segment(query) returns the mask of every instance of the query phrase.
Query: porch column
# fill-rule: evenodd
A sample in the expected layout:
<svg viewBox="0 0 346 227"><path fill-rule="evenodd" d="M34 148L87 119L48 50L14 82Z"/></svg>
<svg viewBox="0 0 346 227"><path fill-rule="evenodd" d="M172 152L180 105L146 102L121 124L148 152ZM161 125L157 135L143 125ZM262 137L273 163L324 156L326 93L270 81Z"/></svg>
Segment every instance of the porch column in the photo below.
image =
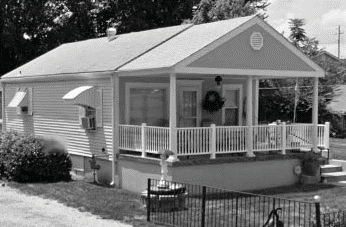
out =
<svg viewBox="0 0 346 227"><path fill-rule="evenodd" d="M5 110L6 107L5 102L6 104L5 96L6 90L6 86L3 82L1 85L2 85L2 132L5 132L6 130L6 110L5 112L6 108Z"/></svg>
<svg viewBox="0 0 346 227"><path fill-rule="evenodd" d="M178 161L180 160L177 157L177 131L176 129L177 125L176 106L177 108L176 101L177 103L176 96L177 85L176 80L176 75L173 71L170 74L170 96L169 94L170 99L169 118L170 137L169 138L169 150L170 150L175 154L170 156L170 157L166 160L171 162Z"/></svg>
<svg viewBox="0 0 346 227"><path fill-rule="evenodd" d="M246 139L247 143L247 156L249 157L253 157L255 156L253 152L253 132L252 134L253 126L253 120L252 122L253 116L253 80L252 76L249 76L247 79L247 91L246 95L247 99L246 106L246 115L247 135Z"/></svg>
<svg viewBox="0 0 346 227"><path fill-rule="evenodd" d="M113 137L112 136L113 142L113 151L112 170L112 174L113 180L111 183L112 186L119 186L119 177L116 172L116 166L117 158L116 156L119 152L119 110L120 106L119 101L119 76L116 72L111 78L112 86L112 97L113 101L112 110L112 119L113 129L112 133Z"/></svg>
<svg viewBox="0 0 346 227"><path fill-rule="evenodd" d="M259 107L259 79L255 78L257 79L254 79L254 93L255 91L254 98L254 114L253 118L254 117L253 121L254 125L258 125L258 121Z"/></svg>
<svg viewBox="0 0 346 227"><path fill-rule="evenodd" d="M313 89L313 97L312 116L313 130L312 137L312 147L315 152L317 152L317 147L318 137L317 139L318 133L318 127L317 129L318 121L318 82L319 78L317 77L314 78Z"/></svg>

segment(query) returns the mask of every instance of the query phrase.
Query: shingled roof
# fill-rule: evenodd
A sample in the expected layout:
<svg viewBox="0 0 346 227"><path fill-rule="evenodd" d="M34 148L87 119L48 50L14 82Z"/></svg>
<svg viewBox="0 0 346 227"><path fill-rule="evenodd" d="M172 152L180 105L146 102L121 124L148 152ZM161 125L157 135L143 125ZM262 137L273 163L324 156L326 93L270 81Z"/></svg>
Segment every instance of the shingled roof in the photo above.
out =
<svg viewBox="0 0 346 227"><path fill-rule="evenodd" d="M109 43L107 37L87 40L83 41L64 44L18 68L4 75L2 78L40 76L49 75L72 74L94 72L120 71L124 70L128 71L146 68L152 68L169 67L183 60L187 57L253 18L257 16L244 17L221 21L198 25L191 25L191 24L162 28L119 35Z"/></svg>

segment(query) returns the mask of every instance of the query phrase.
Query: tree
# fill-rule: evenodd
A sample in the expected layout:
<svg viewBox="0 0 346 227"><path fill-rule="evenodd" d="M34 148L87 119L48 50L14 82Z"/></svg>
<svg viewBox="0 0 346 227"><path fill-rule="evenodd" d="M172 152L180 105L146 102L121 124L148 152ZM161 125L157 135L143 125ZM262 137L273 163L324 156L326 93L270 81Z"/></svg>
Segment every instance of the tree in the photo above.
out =
<svg viewBox="0 0 346 227"><path fill-rule="evenodd" d="M257 13L261 10L265 11L269 5L268 0L201 0L194 11L194 15L192 21L195 24L207 23L209 22L228 19L232 18L252 15ZM262 17L265 18L268 16L262 13Z"/></svg>
<svg viewBox="0 0 346 227"><path fill-rule="evenodd" d="M169 26L181 24L186 18L192 18L192 7L196 0L177 0L173 1L159 0L142 1L134 0L5 0L1 0L0 5L0 75L5 73L66 42L71 42L104 36L107 28L117 24L119 33L124 33Z"/></svg>
<svg viewBox="0 0 346 227"><path fill-rule="evenodd" d="M291 32L289 36L289 38L296 47L300 47L302 43L305 39L306 38L305 31L302 27L305 25L305 20L303 19L294 18L289 20L289 28Z"/></svg>
<svg viewBox="0 0 346 227"><path fill-rule="evenodd" d="M262 89L260 95L260 105L265 107L265 113L260 116L260 120L266 120L273 121L279 119L292 121L305 122L303 123L311 122L313 85L312 81L307 78L302 79L294 79L268 80L259 82ZM310 38L307 36L303 27L305 24L305 19L290 19L289 26L291 32L289 38L293 45L294 45L307 56L312 59L319 53L318 42L317 38ZM321 116L326 114L326 102L330 99L331 89L326 85L330 82L320 80L319 97L319 114Z"/></svg>

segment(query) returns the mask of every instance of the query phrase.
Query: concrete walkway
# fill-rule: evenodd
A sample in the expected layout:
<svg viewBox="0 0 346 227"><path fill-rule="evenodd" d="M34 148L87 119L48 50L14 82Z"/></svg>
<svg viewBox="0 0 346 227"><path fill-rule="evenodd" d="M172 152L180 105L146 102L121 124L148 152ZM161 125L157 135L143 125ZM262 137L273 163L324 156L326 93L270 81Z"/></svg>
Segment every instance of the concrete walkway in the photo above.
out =
<svg viewBox="0 0 346 227"><path fill-rule="evenodd" d="M17 190L7 186L3 187L0 184L0 226L3 227L49 227L82 227L91 226L96 227L100 226L105 227L123 227L132 226L117 221L101 219L100 217L91 214L87 212L81 212L76 209L68 207L54 200L44 199L40 197L26 195Z"/></svg>

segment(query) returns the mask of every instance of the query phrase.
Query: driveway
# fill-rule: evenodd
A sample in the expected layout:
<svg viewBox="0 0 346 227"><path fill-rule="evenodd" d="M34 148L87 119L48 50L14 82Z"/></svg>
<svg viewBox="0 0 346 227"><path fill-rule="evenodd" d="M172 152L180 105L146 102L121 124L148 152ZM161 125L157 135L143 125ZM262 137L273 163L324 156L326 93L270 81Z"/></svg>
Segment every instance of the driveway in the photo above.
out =
<svg viewBox="0 0 346 227"><path fill-rule="evenodd" d="M35 196L31 196L24 194L17 190L7 186L3 187L0 184L0 226L9 227L54 227L83 227L88 226L117 227L126 227L131 225L126 224L112 220L106 220L86 212L81 212L74 208L67 207L64 205L53 200L45 199Z"/></svg>

